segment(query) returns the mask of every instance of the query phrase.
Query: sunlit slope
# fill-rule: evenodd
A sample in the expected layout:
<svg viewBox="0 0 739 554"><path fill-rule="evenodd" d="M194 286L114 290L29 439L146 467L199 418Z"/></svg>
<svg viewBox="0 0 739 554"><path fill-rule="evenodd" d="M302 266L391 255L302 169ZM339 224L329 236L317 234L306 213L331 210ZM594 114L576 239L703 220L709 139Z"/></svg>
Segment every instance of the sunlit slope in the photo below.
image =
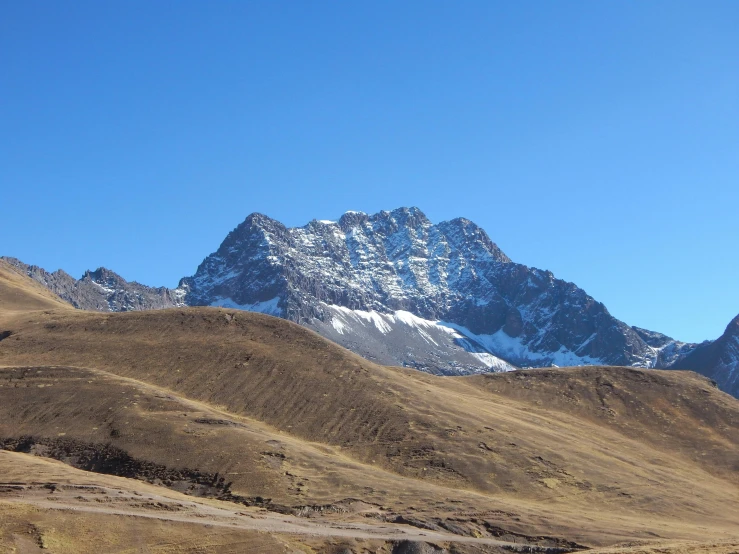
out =
<svg viewBox="0 0 739 554"><path fill-rule="evenodd" d="M122 314L74 312L5 315L2 325L14 334L0 343L0 364L8 366L74 366L104 371L114 375L91 379L60 368L50 388L37 386L50 378L47 369L40 367L23 395L0 391L8 401L4 434L54 437L60 432L81 441L106 442L159 464L230 475L235 491L244 496L265 496L288 506L337 502L350 496L384 504L391 510L424 518L457 516L471 526L472 513L498 513L495 519L529 534L538 530L592 543L657 534L690 539L703 526L718 534L739 532L736 520L728 515L739 508L736 474L737 402L691 374L617 369L536 370L481 378L438 378L410 370L376 366L298 326L260 314L205 308ZM141 401L108 385L118 375L173 392L174 405L159 399ZM232 417L267 434L241 438L238 426L195 422ZM282 461L275 443L287 441L294 445L291 462ZM202 409L180 408L177 402L203 402ZM246 465L255 468L253 478L239 476ZM299 465L303 474L280 467L282 463ZM54 394L54 387L68 387L71 396ZM603 396L604 377L616 393ZM576 523L584 517L589 521L587 529ZM210 409L223 415L198 415ZM108 420L102 412L112 404Z"/></svg>
<svg viewBox="0 0 739 554"><path fill-rule="evenodd" d="M717 537L731 536L733 527L731 515L717 513L716 506L732 507L737 500L726 482L701 472L690 474L699 484L692 484L681 471L667 471L660 483L652 480L649 490L639 490L634 483L594 483L590 489L568 490L573 476L553 467L552 460L533 458L509 469L509 479L521 483L523 478L539 479L547 494L532 500L515 493L484 494L456 486L456 482L404 477L352 459L344 449L304 441L253 420L218 410L149 385L93 370L58 367L3 368L0 372L0 433L5 447L57 458L90 470L109 472L150 481L192 494L227 498L288 513L310 513L324 505L344 511L347 501L360 500L360 521L368 510L376 517L394 520L399 516L429 523L445 521L470 532L483 523L528 537L552 536L585 544L606 544L628 539L649 538L653 532L665 537L698 538L708 529ZM485 445L485 456L494 455L495 443ZM226 480L228 488L218 488L219 476ZM609 457L604 462L618 468L618 461ZM673 485L665 488L665 478L679 480ZM620 450L624 446L616 438L611 445ZM685 488L685 495L676 494L676 488Z"/></svg>
<svg viewBox="0 0 739 554"><path fill-rule="evenodd" d="M72 306L62 300L43 286L17 271L14 267L0 259L0 311L42 310L55 309L72 309Z"/></svg>
<svg viewBox="0 0 739 554"><path fill-rule="evenodd" d="M285 321L255 313L199 308L114 314L75 311L44 315L42 320L37 314L21 315L3 325L15 334L0 349L0 364L68 365L97 368L169 388L190 397L223 407L235 413L252 416L305 438L338 444L374 442L378 439L398 439L406 437L408 430L401 403L389 398L384 383L398 372L376 366L309 331Z"/></svg>
<svg viewBox="0 0 739 554"><path fill-rule="evenodd" d="M649 370L615 367L576 367L572 368L556 368L472 376L465 380L502 399L545 407L551 413L573 416L585 424L603 427L673 456L691 460L708 471L739 484L739 402L732 396L718 390L710 380L694 372Z"/></svg>

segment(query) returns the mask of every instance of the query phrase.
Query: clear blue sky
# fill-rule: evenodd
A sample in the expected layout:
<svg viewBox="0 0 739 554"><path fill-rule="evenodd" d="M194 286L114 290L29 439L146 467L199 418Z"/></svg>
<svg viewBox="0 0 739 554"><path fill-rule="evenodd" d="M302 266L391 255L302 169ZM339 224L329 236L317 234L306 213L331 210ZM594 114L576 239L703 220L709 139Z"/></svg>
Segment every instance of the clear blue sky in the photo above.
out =
<svg viewBox="0 0 739 554"><path fill-rule="evenodd" d="M739 309L737 240L739 236L739 1L440 1L108 1L5 1L0 8L0 252L52 270L62 268L76 276L102 265L145 284L173 286L196 267L247 214L258 210L291 226L335 217L350 209L369 212L416 204L435 222L460 216L475 220L514 261L552 270L559 277L577 283L624 321L692 341L717 337Z"/></svg>

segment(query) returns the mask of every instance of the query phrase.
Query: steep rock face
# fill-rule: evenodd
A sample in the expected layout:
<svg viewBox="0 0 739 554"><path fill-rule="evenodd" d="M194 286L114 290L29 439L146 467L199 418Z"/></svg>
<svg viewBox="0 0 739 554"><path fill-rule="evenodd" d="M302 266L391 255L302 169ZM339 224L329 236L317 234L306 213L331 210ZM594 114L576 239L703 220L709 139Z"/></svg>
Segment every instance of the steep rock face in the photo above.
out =
<svg viewBox="0 0 739 554"><path fill-rule="evenodd" d="M180 282L188 304L226 306L266 312L301 323L361 354L385 363L410 365L436 373L461 374L509 367L504 361L521 366L603 364L653 367L661 363L660 355L665 349L680 350L670 338L655 342L610 315L605 307L573 284L554 278L553 273L513 263L474 222L461 218L433 225L418 208L403 208L371 214L348 212L337 221L313 221L303 227L289 228L261 214L253 214L228 235L217 251L206 258L194 276Z"/></svg>
<svg viewBox="0 0 739 554"><path fill-rule="evenodd" d="M171 290L164 287L156 288L148 287L135 282L128 282L117 274L104 268L100 268L95 271L87 271L79 281L60 269L50 273L37 266L28 265L14 258L4 257L2 259L19 269L77 308L87 310L111 312L158 309L184 305L184 291Z"/></svg>
<svg viewBox="0 0 739 554"><path fill-rule="evenodd" d="M654 367L661 368L668 368L684 358L699 346L699 344L691 343L685 343L674 339L664 334L636 327L631 327L645 342L649 346L654 348L658 351ZM711 341L704 341L703 345L707 344Z"/></svg>
<svg viewBox="0 0 739 554"><path fill-rule="evenodd" d="M683 358L672 364L671 369L686 369L698 372L714 380L721 389L739 398L739 315L727 327L723 335L713 342L704 342Z"/></svg>

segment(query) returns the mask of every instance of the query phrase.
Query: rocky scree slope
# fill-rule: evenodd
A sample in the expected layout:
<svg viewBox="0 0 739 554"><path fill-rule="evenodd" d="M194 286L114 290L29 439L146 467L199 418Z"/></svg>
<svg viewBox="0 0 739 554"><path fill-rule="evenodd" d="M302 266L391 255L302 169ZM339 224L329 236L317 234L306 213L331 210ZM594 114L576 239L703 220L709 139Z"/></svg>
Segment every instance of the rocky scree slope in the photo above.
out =
<svg viewBox="0 0 739 554"><path fill-rule="evenodd" d="M631 327L647 345L657 350L655 361L652 367L661 368L671 368L677 361L682 359L694 350L700 344L691 343L685 343L674 339L666 335L634 326ZM705 341L701 344L707 344L711 341Z"/></svg>
<svg viewBox="0 0 739 554"><path fill-rule="evenodd" d="M86 271L81 279L76 279L62 270L49 272L35 265L28 265L15 258L9 257L0 257L7 263L13 266L47 288L61 298L79 309L108 312L136 311L184 306L184 292L163 287L155 288L127 281L114 272L102 267L94 271Z"/></svg>
<svg viewBox="0 0 739 554"><path fill-rule="evenodd" d="M187 304L241 308L280 316L308 327L358 353L381 363L411 366L434 373L461 374L510 369L512 364L524 366L601 364L664 368L694 348L650 331L633 328L611 316L606 308L573 284L555 278L552 273L512 262L474 222L461 218L433 225L418 208L402 208L370 215L360 212L347 212L337 221L313 221L300 228L290 228L262 214L252 214L227 236L217 251L205 259L194 275L179 282Z"/></svg>
<svg viewBox="0 0 739 554"><path fill-rule="evenodd" d="M686 356L678 360L671 368L692 370L703 374L715 381L721 389L739 398L739 315L727 326L723 335L715 341L707 341L698 346Z"/></svg>

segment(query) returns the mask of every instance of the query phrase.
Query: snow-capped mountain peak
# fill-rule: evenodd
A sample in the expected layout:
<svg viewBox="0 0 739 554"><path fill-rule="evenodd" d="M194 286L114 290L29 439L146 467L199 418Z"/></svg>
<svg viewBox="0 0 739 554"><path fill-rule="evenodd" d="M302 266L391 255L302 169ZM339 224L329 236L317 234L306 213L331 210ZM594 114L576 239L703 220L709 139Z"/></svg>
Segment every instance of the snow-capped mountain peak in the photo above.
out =
<svg viewBox="0 0 739 554"><path fill-rule="evenodd" d="M351 349L385 363L413 365L441 373L465 373L488 370L498 362L481 361L482 353L518 365L565 365L603 363L654 366L658 361L658 350L648 344L635 330L613 318L603 306L573 284L556 279L551 273L513 263L478 225L462 217L434 225L419 208L411 207L373 213L347 212L336 221L314 220L302 227L288 228L263 214L253 214L229 234L216 252L207 257L193 277L182 280L190 304L246 307L267 310L312 328ZM408 325L406 313L426 323ZM431 341L418 331L438 333ZM364 325L378 318L382 318L383 325Z"/></svg>
<svg viewBox="0 0 739 554"><path fill-rule="evenodd" d="M79 281L60 270L52 273L12 258L3 258L78 308L103 311L145 310L190 305L208 305L256 311L286 318L306 326L364 356L384 364L404 365L435 373L462 374L531 366L600 364L693 369L716 380L721 388L739 397L739 316L733 320L721 338L698 345L683 343L662 334L627 325L613 317L604 306L575 285L558 279L550 272L513 263L478 225L463 217L435 224L416 206L371 214L351 210L336 220L313 220L301 227L289 228L264 214L252 213L227 236L218 249L201 263L194 276L181 279L178 289L154 288L127 281L106 268L86 272Z"/></svg>

